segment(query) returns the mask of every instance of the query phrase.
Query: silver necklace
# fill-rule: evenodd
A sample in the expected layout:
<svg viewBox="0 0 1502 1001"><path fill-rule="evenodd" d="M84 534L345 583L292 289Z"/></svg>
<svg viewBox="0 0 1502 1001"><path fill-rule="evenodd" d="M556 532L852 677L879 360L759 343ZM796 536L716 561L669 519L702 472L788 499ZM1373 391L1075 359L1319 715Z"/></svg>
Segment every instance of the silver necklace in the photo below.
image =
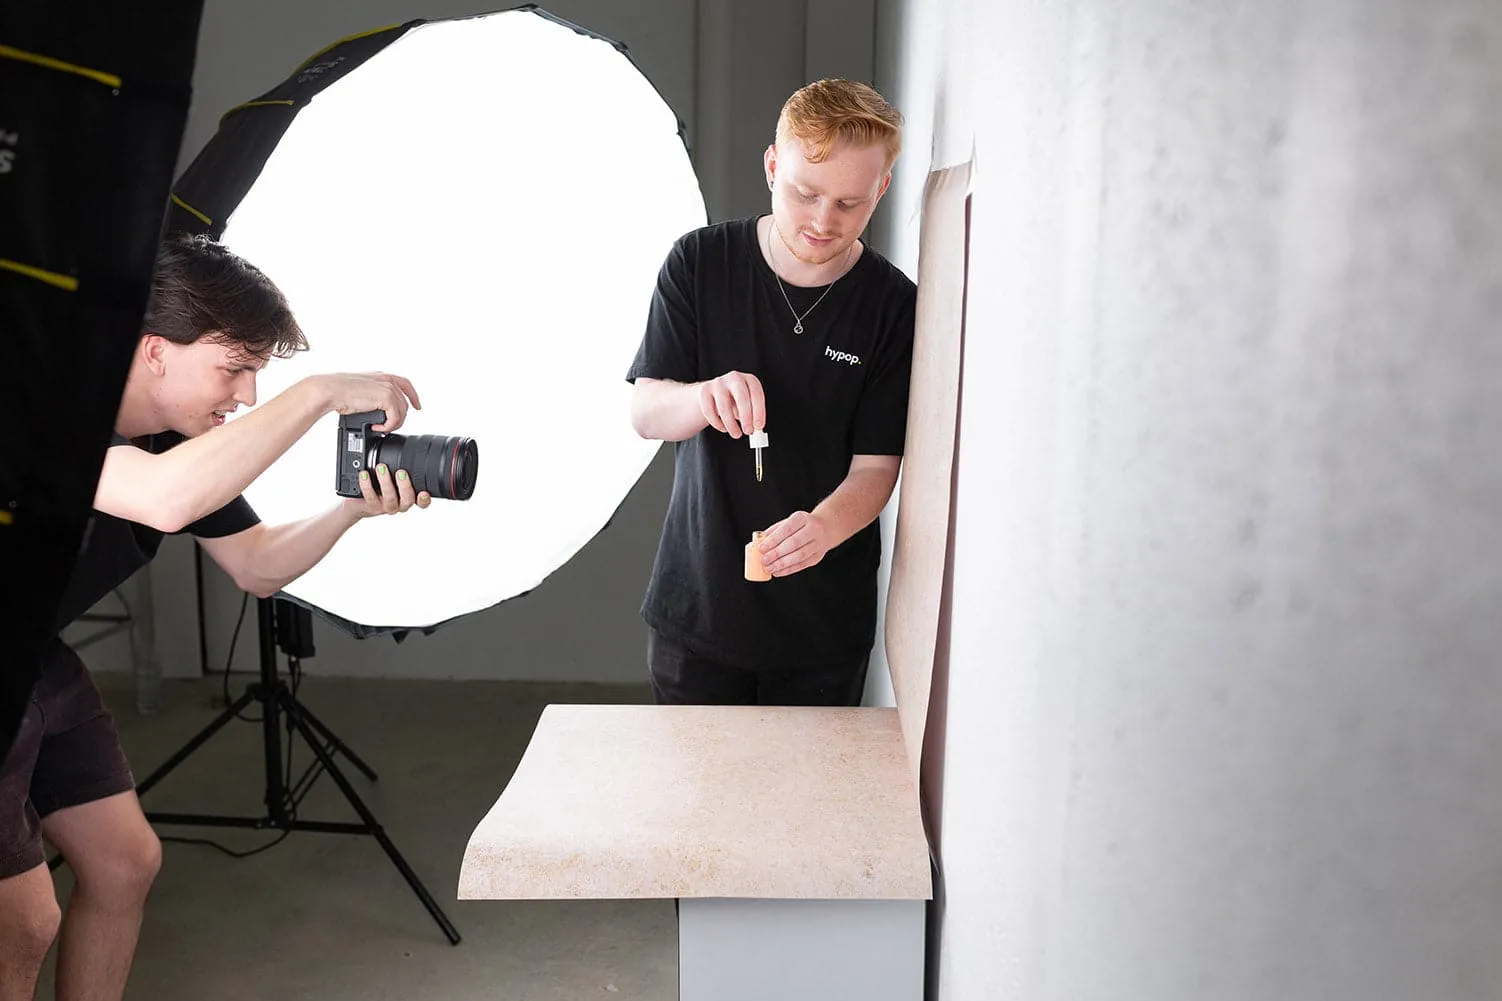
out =
<svg viewBox="0 0 1502 1001"><path fill-rule="evenodd" d="M804 332L803 321L823 300L830 292L845 272L835 278L814 303L800 316L794 308L780 278L775 269L775 262L773 262L772 270L784 300L795 319L793 330L794 335L800 335ZM767 236L767 249L769 262L772 257L772 250L771 231L776 224L774 219L769 224L769 230ZM854 247L854 242L847 249L845 257L846 263Z"/></svg>

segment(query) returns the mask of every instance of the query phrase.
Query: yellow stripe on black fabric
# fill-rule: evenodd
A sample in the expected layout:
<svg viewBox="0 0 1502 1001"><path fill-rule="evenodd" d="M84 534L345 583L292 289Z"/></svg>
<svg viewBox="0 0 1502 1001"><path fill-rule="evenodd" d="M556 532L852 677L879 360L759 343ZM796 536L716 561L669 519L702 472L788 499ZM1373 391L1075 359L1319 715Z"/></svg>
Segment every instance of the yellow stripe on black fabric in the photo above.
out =
<svg viewBox="0 0 1502 1001"><path fill-rule="evenodd" d="M341 39L316 52L298 67L299 71L306 69L322 56L339 46L358 39L364 38L401 27L401 24L392 24L360 32Z"/></svg>
<svg viewBox="0 0 1502 1001"><path fill-rule="evenodd" d="M69 63L47 56L18 49L0 43L0 57L28 63L49 69L79 75L117 89L123 85L120 76Z"/></svg>
<svg viewBox="0 0 1502 1001"><path fill-rule="evenodd" d="M76 278L7 259L0 258L0 270L9 271L38 280L69 292L77 292L80 283Z"/></svg>
<svg viewBox="0 0 1502 1001"><path fill-rule="evenodd" d="M284 106L291 107L295 106L295 101L288 99L277 99L246 102L231 108L222 115L220 121L222 122L231 115L245 109L264 106Z"/></svg>
<svg viewBox="0 0 1502 1001"><path fill-rule="evenodd" d="M205 224L211 226L213 225L213 220L206 215L185 202L177 194L171 193L171 201L193 215Z"/></svg>

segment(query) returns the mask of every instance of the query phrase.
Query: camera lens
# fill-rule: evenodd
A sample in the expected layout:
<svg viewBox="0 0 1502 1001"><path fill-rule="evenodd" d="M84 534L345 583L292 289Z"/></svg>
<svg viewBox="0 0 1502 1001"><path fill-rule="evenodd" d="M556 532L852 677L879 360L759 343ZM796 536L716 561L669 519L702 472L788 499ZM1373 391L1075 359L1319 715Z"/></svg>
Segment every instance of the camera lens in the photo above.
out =
<svg viewBox="0 0 1502 1001"><path fill-rule="evenodd" d="M407 436L393 433L382 436L374 445L369 456L369 468L384 462L394 475L397 470L405 469L411 478L414 494L427 491L433 498L467 500L473 495L477 477L478 455L475 440L467 437L428 435Z"/></svg>

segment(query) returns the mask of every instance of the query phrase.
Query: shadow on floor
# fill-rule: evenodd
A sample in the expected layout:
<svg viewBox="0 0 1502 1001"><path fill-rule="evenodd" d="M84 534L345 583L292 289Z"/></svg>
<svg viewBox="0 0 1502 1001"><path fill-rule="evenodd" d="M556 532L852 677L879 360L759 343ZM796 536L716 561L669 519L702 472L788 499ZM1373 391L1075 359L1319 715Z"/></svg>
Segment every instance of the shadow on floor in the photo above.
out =
<svg viewBox="0 0 1502 1001"><path fill-rule="evenodd" d="M676 923L672 901L460 902L455 897L460 862L469 834L500 793L519 761L543 708L550 703L638 703L651 701L647 686L306 678L298 697L380 775L374 784L347 767L352 783L464 938L452 947L373 837L296 831L268 850L239 860L206 846L165 841L163 870L154 887L127 995L128 1001L388 1001L491 999L535 1001L597 997L667 1001L677 995ZM143 797L148 811L264 816L263 746L259 726L235 721ZM140 718L131 706L130 678L102 674L98 679L139 780L151 772L216 714L222 685L218 680L166 682L161 714ZM211 839L234 851L245 851L278 838L276 831L158 826L159 835ZM326 775L303 802L300 817L350 822L359 819ZM300 775L312 756L299 739L293 753L292 776ZM58 895L65 905L72 878L65 867L57 874ZM38 997L52 998L51 959ZM249 680L236 675L232 695Z"/></svg>

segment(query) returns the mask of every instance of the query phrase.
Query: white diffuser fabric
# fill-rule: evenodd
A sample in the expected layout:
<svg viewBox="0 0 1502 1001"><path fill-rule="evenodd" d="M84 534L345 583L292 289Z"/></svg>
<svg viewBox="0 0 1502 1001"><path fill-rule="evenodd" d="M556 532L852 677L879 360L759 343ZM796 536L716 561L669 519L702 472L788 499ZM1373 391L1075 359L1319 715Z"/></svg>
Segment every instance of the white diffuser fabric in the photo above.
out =
<svg viewBox="0 0 1502 1001"><path fill-rule="evenodd" d="M381 370L409 377L424 402L398 433L471 436L479 443L479 476L470 501L436 500L426 511L366 520L286 592L335 615L369 626L421 627L488 607L537 586L604 526L660 446L636 437L628 422L630 386L623 378L640 340L657 272L675 237L705 222L705 206L674 115L629 59L611 45L526 10L418 26L327 90L297 116L226 227L224 242L268 273L287 293L312 349L269 365L259 378L262 401L313 373ZM334 503L335 415L328 415L249 488L247 497L265 521L275 523L310 516Z"/></svg>

